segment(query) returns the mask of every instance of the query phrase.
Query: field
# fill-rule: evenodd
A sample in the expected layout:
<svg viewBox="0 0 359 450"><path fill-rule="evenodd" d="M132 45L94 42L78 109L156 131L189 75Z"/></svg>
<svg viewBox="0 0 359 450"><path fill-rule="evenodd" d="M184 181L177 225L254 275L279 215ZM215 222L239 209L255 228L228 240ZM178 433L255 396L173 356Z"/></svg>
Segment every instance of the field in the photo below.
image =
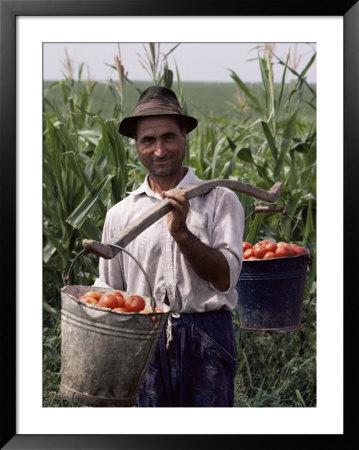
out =
<svg viewBox="0 0 359 450"><path fill-rule="evenodd" d="M263 332L247 332L241 329L238 311L233 311L233 317L239 354L236 381L235 407L316 407L316 86L306 84L305 70L288 83L284 77L275 83L272 76L270 54L258 60L261 67L262 82L251 86L242 82L236 73L232 73L233 83L172 83L171 72L165 65L161 78L152 81L174 88L185 109L200 120L200 125L190 136L185 162L203 179L223 178L244 181L268 190L277 180L283 183L281 202L285 207L285 214L251 213L260 202L238 193L247 217L244 238L253 244L257 239L281 240L308 246L313 261L308 269L302 309L301 329L292 333L270 334ZM61 399L58 394L61 365L61 324L59 291L63 284L61 276L81 249L81 239L86 238L100 240L106 210L138 186L146 174L138 159L133 141L121 138L117 131L119 120L132 112L138 93L147 83L125 83L120 74L116 83L100 83L67 77L63 80L44 83L43 212L43 310L43 405L47 407L78 407ZM98 269L98 258L87 253L79 261L71 283L92 285ZM283 63L284 71L294 71Z"/></svg>
<svg viewBox="0 0 359 450"><path fill-rule="evenodd" d="M189 114L195 116L200 120L212 117L217 117L229 120L238 115L237 106L240 101L241 95L239 90L234 83L192 82L187 82L182 85ZM103 81L97 84L94 89L92 107L92 111L99 115L104 120L113 117L115 99L110 83ZM131 115L138 98L138 93L137 89L143 90L151 84L143 81L137 81L134 85L128 84L124 93L124 116ZM51 87L54 82L48 81L44 81L44 97L50 97L56 104L65 106L62 96L61 86L57 84ZM303 103L303 110L308 116L315 117L315 111L308 105ZM259 94L262 87L261 83L254 83L252 87L255 96L259 97ZM79 82L76 90L82 92L85 82ZM178 83L173 83L173 89L178 93ZM310 99L308 92L305 92L305 101ZM45 102L45 109L50 109ZM276 88L277 90L281 87L277 84ZM315 90L315 85L311 87Z"/></svg>

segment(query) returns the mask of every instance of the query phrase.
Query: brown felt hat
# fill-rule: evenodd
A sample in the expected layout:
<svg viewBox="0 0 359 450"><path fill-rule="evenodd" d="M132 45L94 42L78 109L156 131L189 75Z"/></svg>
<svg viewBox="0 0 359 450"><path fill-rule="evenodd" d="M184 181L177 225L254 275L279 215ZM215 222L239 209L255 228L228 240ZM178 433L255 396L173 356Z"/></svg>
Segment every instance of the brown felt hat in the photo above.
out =
<svg viewBox="0 0 359 450"><path fill-rule="evenodd" d="M195 129L198 123L196 119L183 113L175 93L170 89L160 86L151 86L142 93L131 117L124 118L120 123L119 128L119 132L123 135L133 138L136 132L136 123L138 118L147 116L151 116L174 115L180 118L181 123L186 129L186 134Z"/></svg>

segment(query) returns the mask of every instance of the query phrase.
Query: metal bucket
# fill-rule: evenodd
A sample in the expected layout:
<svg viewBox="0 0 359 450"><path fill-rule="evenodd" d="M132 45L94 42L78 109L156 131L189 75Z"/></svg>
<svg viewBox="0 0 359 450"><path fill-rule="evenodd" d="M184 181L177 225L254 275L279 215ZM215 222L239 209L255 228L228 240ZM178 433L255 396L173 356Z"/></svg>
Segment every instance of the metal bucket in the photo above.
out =
<svg viewBox="0 0 359 450"><path fill-rule="evenodd" d="M61 300L62 304L61 319L61 374L60 395L68 401L87 406L112 407L124 407L134 406L141 381L147 368L154 349L167 319L170 307L160 302L155 304L165 312L144 314L138 313L119 313L75 300L89 290L94 290L102 293L109 292L114 289L100 288L92 286L69 285L61 288ZM144 297L146 301L146 309L151 309L150 298ZM122 292L125 297L132 294L126 292Z"/></svg>
<svg viewBox="0 0 359 450"><path fill-rule="evenodd" d="M301 318L302 304L308 264L310 260L309 255L297 255L299 256L277 258L262 260L244 260L239 280L236 286L238 294L238 302L240 326L243 330L256 331L263 331L271 333L286 333L301 329Z"/></svg>

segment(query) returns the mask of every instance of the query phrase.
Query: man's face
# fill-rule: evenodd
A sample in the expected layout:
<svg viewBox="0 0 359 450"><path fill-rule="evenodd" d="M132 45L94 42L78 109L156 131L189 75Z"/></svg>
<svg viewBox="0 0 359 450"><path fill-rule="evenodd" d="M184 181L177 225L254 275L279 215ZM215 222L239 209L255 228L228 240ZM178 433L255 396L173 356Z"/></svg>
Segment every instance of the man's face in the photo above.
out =
<svg viewBox="0 0 359 450"><path fill-rule="evenodd" d="M180 169L185 156L186 138L186 133L184 128L182 131L176 119L169 116L151 117L141 119L137 126L136 146L140 159L151 175L159 177L170 177L176 175Z"/></svg>

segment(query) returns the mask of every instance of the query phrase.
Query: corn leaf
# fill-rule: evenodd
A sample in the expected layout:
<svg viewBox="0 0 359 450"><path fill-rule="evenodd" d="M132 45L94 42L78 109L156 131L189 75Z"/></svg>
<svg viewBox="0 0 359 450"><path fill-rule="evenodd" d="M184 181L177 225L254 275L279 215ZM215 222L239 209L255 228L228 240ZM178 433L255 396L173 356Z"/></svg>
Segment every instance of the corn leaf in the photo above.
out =
<svg viewBox="0 0 359 450"><path fill-rule="evenodd" d="M253 245L256 241L257 237L263 218L263 213L256 213L254 218L250 223L250 230L248 234L244 240L252 244Z"/></svg>
<svg viewBox="0 0 359 450"><path fill-rule="evenodd" d="M289 118L285 125L282 137L281 136L279 156L275 166L273 177L274 179L278 179L282 170L285 157L289 146L290 146L291 140L294 135L296 128L296 124L297 111L296 109L292 115Z"/></svg>
<svg viewBox="0 0 359 450"><path fill-rule="evenodd" d="M85 219L85 220L80 229L83 236L84 236L89 239L98 240L96 241L101 241L102 233L102 229L103 223L101 223L101 227L97 227L90 219Z"/></svg>
<svg viewBox="0 0 359 450"><path fill-rule="evenodd" d="M273 157L275 161L277 160L278 156L278 152L274 137L273 136L270 130L268 125L265 121L261 121L261 124L268 143L270 149Z"/></svg>
<svg viewBox="0 0 359 450"><path fill-rule="evenodd" d="M65 221L75 228L81 228L92 209L98 201L103 190L107 184L113 177L113 175L107 175L98 185L95 189L92 190L67 218Z"/></svg>
<svg viewBox="0 0 359 450"><path fill-rule="evenodd" d="M216 178L218 172L217 161L219 154L222 149L223 144L226 138L227 137L222 137L217 143L214 149L212 160L211 169L211 178Z"/></svg>
<svg viewBox="0 0 359 450"><path fill-rule="evenodd" d="M256 96L251 93L247 86L238 76L233 70L230 70L231 74L230 76L249 99L253 102L252 105L255 110L259 112L262 112L262 108Z"/></svg>

